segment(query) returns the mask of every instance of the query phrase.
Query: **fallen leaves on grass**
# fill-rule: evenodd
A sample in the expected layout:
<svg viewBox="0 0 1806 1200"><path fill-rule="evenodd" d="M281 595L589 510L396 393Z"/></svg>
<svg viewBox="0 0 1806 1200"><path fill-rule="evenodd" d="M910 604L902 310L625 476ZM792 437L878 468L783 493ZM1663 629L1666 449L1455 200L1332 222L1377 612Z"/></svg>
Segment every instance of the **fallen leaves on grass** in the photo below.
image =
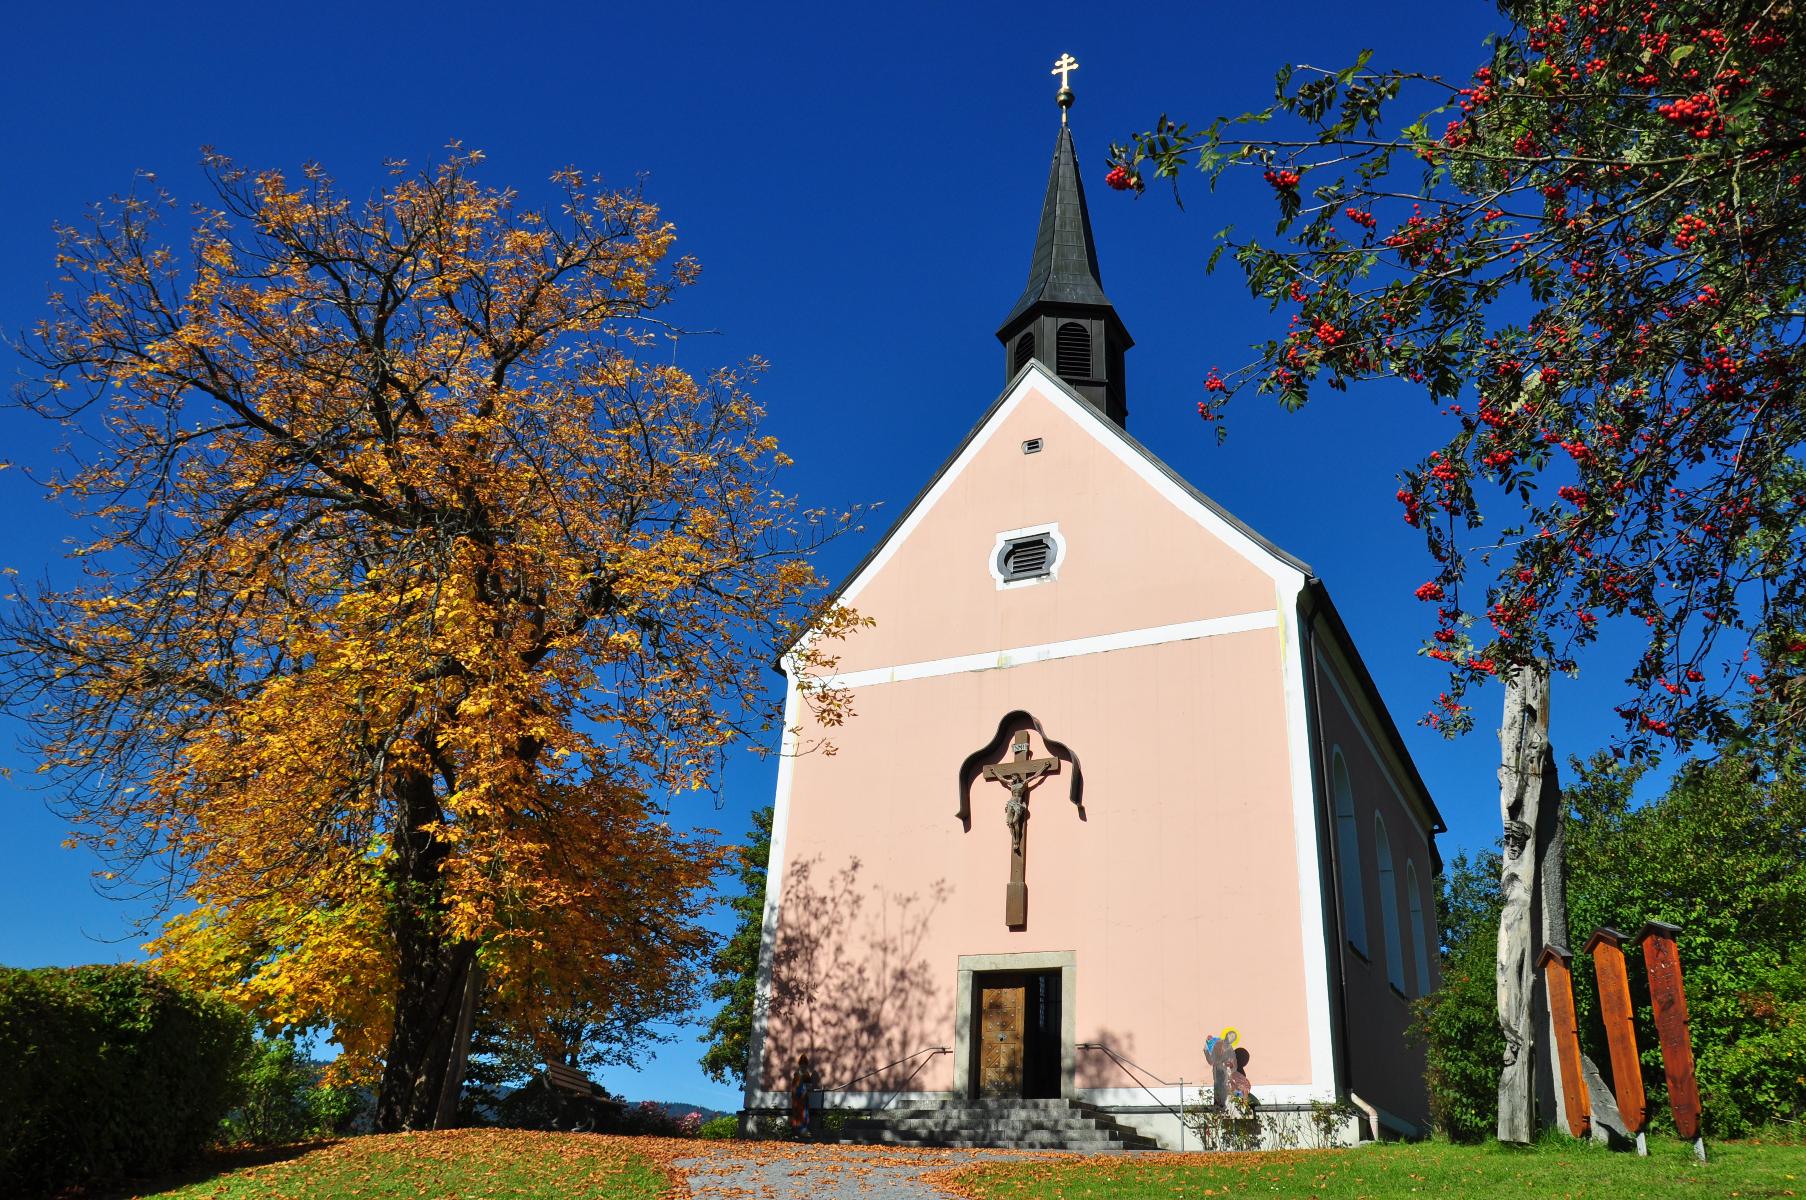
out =
<svg viewBox="0 0 1806 1200"><path fill-rule="evenodd" d="M633 1200L688 1196L679 1174L665 1166L666 1155L649 1139L482 1129L367 1136L332 1142L290 1159L235 1171L161 1195L162 1200L438 1200L442 1197L477 1200Z"/></svg>

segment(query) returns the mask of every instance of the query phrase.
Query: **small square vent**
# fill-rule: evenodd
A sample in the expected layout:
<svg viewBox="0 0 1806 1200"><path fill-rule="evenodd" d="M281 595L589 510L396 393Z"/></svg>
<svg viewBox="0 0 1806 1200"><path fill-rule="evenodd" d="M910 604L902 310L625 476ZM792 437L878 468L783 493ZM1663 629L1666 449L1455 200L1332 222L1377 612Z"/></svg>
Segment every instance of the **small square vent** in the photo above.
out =
<svg viewBox="0 0 1806 1200"><path fill-rule="evenodd" d="M1055 546L1051 535L1043 533L1013 539L1005 543L999 551L997 563L998 572L1005 583L1051 575L1055 556Z"/></svg>
<svg viewBox="0 0 1806 1200"><path fill-rule="evenodd" d="M1039 453L1043 448L1043 439L1039 437L1024 440L1021 444L1022 451L1025 455Z"/></svg>

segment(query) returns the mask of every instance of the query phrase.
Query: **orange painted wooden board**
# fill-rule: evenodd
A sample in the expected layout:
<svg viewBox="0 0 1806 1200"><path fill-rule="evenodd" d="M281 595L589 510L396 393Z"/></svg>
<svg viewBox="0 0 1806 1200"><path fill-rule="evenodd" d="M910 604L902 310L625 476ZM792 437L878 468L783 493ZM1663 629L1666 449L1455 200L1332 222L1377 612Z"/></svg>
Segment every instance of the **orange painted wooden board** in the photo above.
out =
<svg viewBox="0 0 1806 1200"><path fill-rule="evenodd" d="M1616 930L1602 927L1594 932L1586 947L1593 959L1601 1011L1610 1054L1614 1096L1628 1133L1643 1132L1646 1116L1646 1096L1641 1075L1626 967L1621 947L1624 936Z"/></svg>
<svg viewBox="0 0 1806 1200"><path fill-rule="evenodd" d="M1568 1129L1572 1136L1583 1139L1591 1130L1590 1101L1582 1071L1576 1012L1574 1004L1569 953L1563 948L1551 945L1545 948L1541 958L1559 1068Z"/></svg>
<svg viewBox="0 0 1806 1200"><path fill-rule="evenodd" d="M1642 943L1655 1022L1661 1047L1670 1105L1677 1132L1683 1139L1694 1140L1700 1133L1700 1106L1681 969L1676 941L1677 927L1650 921L1642 932Z"/></svg>

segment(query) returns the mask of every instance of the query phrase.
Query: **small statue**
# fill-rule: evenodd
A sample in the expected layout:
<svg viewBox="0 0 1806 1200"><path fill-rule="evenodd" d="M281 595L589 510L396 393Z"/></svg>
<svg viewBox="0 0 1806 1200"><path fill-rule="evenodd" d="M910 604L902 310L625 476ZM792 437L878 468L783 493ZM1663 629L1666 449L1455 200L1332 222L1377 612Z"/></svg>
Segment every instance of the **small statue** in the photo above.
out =
<svg viewBox="0 0 1806 1200"><path fill-rule="evenodd" d="M1206 1057L1212 1071L1212 1105L1219 1110L1226 1109L1231 1094L1253 1100L1252 1084L1244 1070L1251 1056L1246 1049L1239 1046L1239 1032L1233 1028L1227 1028L1219 1035L1208 1035L1205 1047Z"/></svg>

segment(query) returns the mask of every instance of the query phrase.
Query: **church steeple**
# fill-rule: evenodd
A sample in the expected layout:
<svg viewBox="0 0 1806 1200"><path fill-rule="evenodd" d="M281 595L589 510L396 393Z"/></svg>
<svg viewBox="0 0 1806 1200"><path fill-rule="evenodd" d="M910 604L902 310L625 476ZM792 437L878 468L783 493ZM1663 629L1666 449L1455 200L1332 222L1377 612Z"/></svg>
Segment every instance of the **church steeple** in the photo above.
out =
<svg viewBox="0 0 1806 1200"><path fill-rule="evenodd" d="M1134 344L1104 292L1073 142L1064 117L1073 97L1063 74L1078 65L1064 56L1054 73L1063 75L1061 94L1062 122L1057 138L1027 285L997 333L1006 350L1006 376L1012 377L1032 358L1040 360L1120 425L1126 424L1124 352Z"/></svg>

